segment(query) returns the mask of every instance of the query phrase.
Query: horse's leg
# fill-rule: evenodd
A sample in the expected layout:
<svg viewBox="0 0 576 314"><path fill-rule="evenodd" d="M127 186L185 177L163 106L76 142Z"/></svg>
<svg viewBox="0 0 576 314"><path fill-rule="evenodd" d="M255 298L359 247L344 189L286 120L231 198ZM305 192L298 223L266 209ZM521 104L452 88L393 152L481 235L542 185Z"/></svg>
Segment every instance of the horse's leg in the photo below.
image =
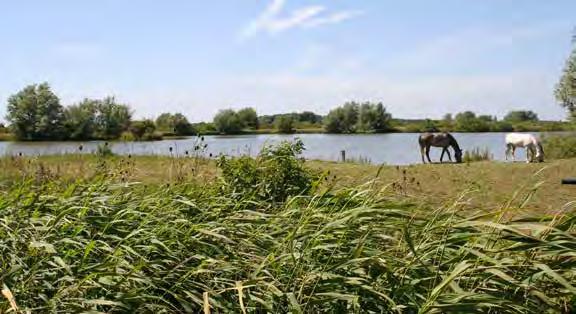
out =
<svg viewBox="0 0 576 314"><path fill-rule="evenodd" d="M450 162L452 162L450 151L447 147L446 150L446 152L448 156Z"/></svg>
<svg viewBox="0 0 576 314"><path fill-rule="evenodd" d="M440 163L444 162L443 161L443 158L444 154L446 151L446 147L443 147L442 152L440 158Z"/></svg>
<svg viewBox="0 0 576 314"><path fill-rule="evenodd" d="M422 161L425 165L426 162L425 161L425 147L423 146L421 146L420 149Z"/></svg>
<svg viewBox="0 0 576 314"><path fill-rule="evenodd" d="M516 161L515 156L515 154L516 146L512 146L512 155L513 161Z"/></svg>
<svg viewBox="0 0 576 314"><path fill-rule="evenodd" d="M426 146L426 156L429 163L433 163L432 162L429 155L430 151L430 146Z"/></svg>
<svg viewBox="0 0 576 314"><path fill-rule="evenodd" d="M530 146L526 146L526 163L529 163L533 161L534 159L534 147L531 146L533 145L528 145Z"/></svg>

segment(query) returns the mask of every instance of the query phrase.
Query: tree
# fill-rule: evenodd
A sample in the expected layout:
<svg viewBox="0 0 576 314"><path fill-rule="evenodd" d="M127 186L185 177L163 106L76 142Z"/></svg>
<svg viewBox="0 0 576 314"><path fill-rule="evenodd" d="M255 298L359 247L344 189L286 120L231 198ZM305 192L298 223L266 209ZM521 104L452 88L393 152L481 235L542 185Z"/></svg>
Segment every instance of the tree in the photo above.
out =
<svg viewBox="0 0 576 314"><path fill-rule="evenodd" d="M352 133L356 132L357 124L359 116L359 105L354 102L349 102L340 107L338 107L330 111L326 117L324 123L325 130L329 133Z"/></svg>
<svg viewBox="0 0 576 314"><path fill-rule="evenodd" d="M29 85L14 95L10 96L8 100L8 113L6 118L10 122L12 130L17 139L24 140L49 140L62 139L66 137L64 125L64 110L60 103L59 98L52 92L48 83L44 83L37 85Z"/></svg>
<svg viewBox="0 0 576 314"><path fill-rule="evenodd" d="M95 130L95 134L97 138L106 139L114 139L120 137L121 133L129 129L132 114L129 107L125 105L117 103L113 97L108 97L101 100L97 100L95 122L96 129Z"/></svg>
<svg viewBox="0 0 576 314"><path fill-rule="evenodd" d="M244 127L252 129L258 129L259 123L257 114L255 110L256 109L250 108L252 107L248 107L243 109L242 109L237 112L238 116Z"/></svg>
<svg viewBox="0 0 576 314"><path fill-rule="evenodd" d="M295 129L294 128L294 120L292 116L290 115L281 115L276 118L275 123L277 129L279 133L290 134L290 133L294 133Z"/></svg>
<svg viewBox="0 0 576 314"><path fill-rule="evenodd" d="M172 132L177 135L192 135L196 133L192 125L183 114L179 113L174 114L168 113L162 113L156 120L156 127L160 130L166 132Z"/></svg>
<svg viewBox="0 0 576 314"><path fill-rule="evenodd" d="M376 132L384 132L389 130L390 128L390 122L392 118L391 114L387 112L386 113L386 108L384 107L382 103L378 103L373 108L375 119L370 126L373 131Z"/></svg>
<svg viewBox="0 0 576 314"><path fill-rule="evenodd" d="M456 130L463 132L486 132L490 130L490 121L492 121L492 117L484 115L477 118L475 113L470 111L466 111L464 112L458 113L455 117Z"/></svg>
<svg viewBox="0 0 576 314"><path fill-rule="evenodd" d="M173 115L170 113L161 113L157 118L155 122L157 127L160 131L171 132L173 131Z"/></svg>
<svg viewBox="0 0 576 314"><path fill-rule="evenodd" d="M98 103L98 101L87 99L85 99L78 104L69 106L65 110L65 122L68 138L75 140L82 140L91 139L94 137L95 127L95 120Z"/></svg>
<svg viewBox="0 0 576 314"><path fill-rule="evenodd" d="M522 110L518 111L511 111L504 117L504 121L511 122L525 122L529 121L534 122L539 120L537 114L532 111L527 111Z"/></svg>
<svg viewBox="0 0 576 314"><path fill-rule="evenodd" d="M557 100L563 107L567 109L571 119L576 119L576 45L572 51L568 59L564 68L563 73L556 87L555 92L555 96ZM575 36L575 43L576 41L576 34Z"/></svg>
<svg viewBox="0 0 576 314"><path fill-rule="evenodd" d="M354 102L350 102L345 104L342 108L343 110L343 117L344 121L343 121L345 128L345 133L352 133L356 132L357 124L359 116L359 104Z"/></svg>
<svg viewBox="0 0 576 314"><path fill-rule="evenodd" d="M344 111L340 106L330 111L324 120L324 126L325 130L329 133L344 133L346 129L344 125Z"/></svg>
<svg viewBox="0 0 576 314"><path fill-rule="evenodd" d="M180 113L177 113L173 115L173 129L176 135L192 135L196 133L192 125L184 115Z"/></svg>
<svg viewBox="0 0 576 314"><path fill-rule="evenodd" d="M241 132L244 126L237 112L230 109L220 110L214 118L213 122L216 129L219 133L224 134L237 134Z"/></svg>
<svg viewBox="0 0 576 314"><path fill-rule="evenodd" d="M137 140L141 140L147 138L152 137L152 136L156 129L156 127L153 121L148 119L140 121L134 121L131 123L130 130L131 132Z"/></svg>
<svg viewBox="0 0 576 314"><path fill-rule="evenodd" d="M305 111L299 114L298 115L298 121L301 122L308 122L312 124L318 123L322 121L322 116L318 115L313 112L309 111Z"/></svg>

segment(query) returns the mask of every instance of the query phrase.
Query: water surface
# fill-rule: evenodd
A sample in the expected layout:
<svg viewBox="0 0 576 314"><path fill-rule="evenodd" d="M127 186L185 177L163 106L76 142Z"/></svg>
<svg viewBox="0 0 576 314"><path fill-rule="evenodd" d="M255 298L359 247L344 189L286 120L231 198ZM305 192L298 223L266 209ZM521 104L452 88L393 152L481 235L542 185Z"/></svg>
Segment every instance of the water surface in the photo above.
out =
<svg viewBox="0 0 576 314"><path fill-rule="evenodd" d="M190 154L198 144L206 143L205 155L211 154L215 156L219 154L236 155L247 154L255 156L263 145L277 143L284 140L302 139L306 149L303 156L309 159L330 160L340 160L340 151L344 150L348 159L367 159L376 164L384 163L395 165L403 165L421 162L417 133L392 133L388 134L369 134L347 135L324 134L268 135L214 136L205 136L202 142L196 137L174 140L166 140L151 142L110 142L113 153L127 155L167 155L184 156L187 150ZM21 153L25 155L48 155L74 153L79 153L79 145L83 146L82 153L93 153L100 142L93 141L89 142L0 142L0 155L15 155ZM478 147L483 149L487 148L493 155L495 160L503 160L505 147L504 140L505 133L453 133L462 148L468 150ZM441 149L432 147L431 156L433 161L439 159ZM518 149L517 158L525 158L524 152Z"/></svg>

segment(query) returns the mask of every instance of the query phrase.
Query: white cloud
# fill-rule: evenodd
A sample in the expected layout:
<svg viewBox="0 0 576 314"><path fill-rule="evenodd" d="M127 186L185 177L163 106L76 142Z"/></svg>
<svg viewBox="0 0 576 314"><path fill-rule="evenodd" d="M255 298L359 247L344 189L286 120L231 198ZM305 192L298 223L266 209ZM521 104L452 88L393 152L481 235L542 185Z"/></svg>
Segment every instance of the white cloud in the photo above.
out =
<svg viewBox="0 0 576 314"><path fill-rule="evenodd" d="M266 32L270 34L274 34L294 28L312 28L329 24L337 24L356 17L364 13L358 10L350 11L341 11L328 14L322 14L328 11L326 7L318 5L305 6L292 11L288 16L280 16L286 5L286 0L272 0L268 6L261 15L251 22L244 28L240 34L240 39L247 39L255 35L260 32Z"/></svg>

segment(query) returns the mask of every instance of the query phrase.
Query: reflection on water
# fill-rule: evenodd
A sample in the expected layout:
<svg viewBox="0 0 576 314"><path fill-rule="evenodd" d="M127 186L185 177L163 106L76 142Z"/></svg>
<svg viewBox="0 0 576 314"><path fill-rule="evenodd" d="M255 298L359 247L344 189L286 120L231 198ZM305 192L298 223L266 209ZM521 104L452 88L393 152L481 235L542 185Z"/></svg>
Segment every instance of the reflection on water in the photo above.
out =
<svg viewBox="0 0 576 314"><path fill-rule="evenodd" d="M205 136L203 143L207 144L205 154L211 154L215 156L219 154L238 155L244 154L255 155L263 145L298 138L302 139L306 148L304 155L307 159L336 160L340 159L340 150L345 150L347 158L360 159L367 159L376 164L384 163L395 165L401 165L417 163L421 162L418 141L418 133L393 133L387 134L348 135L320 134L274 135L211 136ZM149 142L110 142L113 152L117 154L148 155L170 155L181 156L185 155L185 151L194 152L194 147L201 142L196 136L184 139ZM100 142L0 142L0 155L15 155L21 153L27 155L45 155L79 153L78 146L83 145L82 153L93 153ZM488 149L497 160L503 160L505 147L504 140L504 133L453 133L463 150L472 149L476 147ZM441 150L433 148L430 155L433 160L438 160ZM517 157L522 156L523 152L518 150Z"/></svg>

